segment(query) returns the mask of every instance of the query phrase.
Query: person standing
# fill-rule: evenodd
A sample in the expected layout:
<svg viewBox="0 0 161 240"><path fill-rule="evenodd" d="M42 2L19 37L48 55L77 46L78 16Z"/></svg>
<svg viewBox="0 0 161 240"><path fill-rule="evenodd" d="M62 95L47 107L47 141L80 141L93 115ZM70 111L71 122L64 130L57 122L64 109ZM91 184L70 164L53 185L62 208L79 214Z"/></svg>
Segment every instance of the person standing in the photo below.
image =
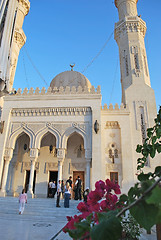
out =
<svg viewBox="0 0 161 240"><path fill-rule="evenodd" d="M64 206L65 208L69 208L69 202L71 194L71 188L69 182L66 182L65 188L64 199Z"/></svg>
<svg viewBox="0 0 161 240"><path fill-rule="evenodd" d="M51 180L48 185L48 197L52 197L52 188L53 180Z"/></svg>
<svg viewBox="0 0 161 240"><path fill-rule="evenodd" d="M75 192L74 200L78 200L78 189L77 185L78 183L78 179L76 179L76 181L74 185L74 194Z"/></svg>
<svg viewBox="0 0 161 240"><path fill-rule="evenodd" d="M56 192L57 186L56 185L56 181L53 181L51 185L52 193L52 197L54 198Z"/></svg>
<svg viewBox="0 0 161 240"><path fill-rule="evenodd" d="M62 198L64 198L64 195L65 187L63 179L61 182L61 190Z"/></svg>
<svg viewBox="0 0 161 240"><path fill-rule="evenodd" d="M68 180L67 179L66 184L68 181L70 186L72 189L72 176L70 176Z"/></svg>
<svg viewBox="0 0 161 240"><path fill-rule="evenodd" d="M82 181L78 175L77 189L78 193L78 199L81 200L82 200L81 190L82 186Z"/></svg>
<svg viewBox="0 0 161 240"><path fill-rule="evenodd" d="M27 194L25 193L25 189L23 189L22 192L19 197L19 214L23 214L25 207L25 203L27 203Z"/></svg>
<svg viewBox="0 0 161 240"><path fill-rule="evenodd" d="M56 207L60 207L60 201L61 187L61 182L59 179L57 186L57 198Z"/></svg>

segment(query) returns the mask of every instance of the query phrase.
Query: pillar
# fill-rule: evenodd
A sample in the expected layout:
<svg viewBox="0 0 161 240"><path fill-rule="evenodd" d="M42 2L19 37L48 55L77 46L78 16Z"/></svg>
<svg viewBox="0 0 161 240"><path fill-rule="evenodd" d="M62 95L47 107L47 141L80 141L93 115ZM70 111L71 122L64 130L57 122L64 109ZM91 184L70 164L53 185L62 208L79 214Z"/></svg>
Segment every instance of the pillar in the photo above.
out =
<svg viewBox="0 0 161 240"><path fill-rule="evenodd" d="M90 169L91 159L86 159L86 188L89 188L90 190Z"/></svg>
<svg viewBox="0 0 161 240"><path fill-rule="evenodd" d="M5 150L4 161L4 167L3 176L2 183L1 187L0 196L5 196L6 192L6 186L8 174L9 164L12 158L13 154L13 149L7 149Z"/></svg>
<svg viewBox="0 0 161 240"><path fill-rule="evenodd" d="M33 183L34 177L35 163L38 157L38 149L31 149L30 152L30 159L31 163L30 172L29 187L28 192L28 196L33 198L34 197L33 190Z"/></svg>
<svg viewBox="0 0 161 240"><path fill-rule="evenodd" d="M62 174L63 164L65 157L65 149L59 148L57 152L58 164L58 180L57 178L58 182L60 180L62 180Z"/></svg>

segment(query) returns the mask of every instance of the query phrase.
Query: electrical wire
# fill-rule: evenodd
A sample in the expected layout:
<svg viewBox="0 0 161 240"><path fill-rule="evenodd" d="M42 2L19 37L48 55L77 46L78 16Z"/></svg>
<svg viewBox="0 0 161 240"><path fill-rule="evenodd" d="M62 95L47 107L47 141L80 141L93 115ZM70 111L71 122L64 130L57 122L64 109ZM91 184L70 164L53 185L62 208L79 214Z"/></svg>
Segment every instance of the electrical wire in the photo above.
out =
<svg viewBox="0 0 161 240"><path fill-rule="evenodd" d="M116 75L118 70L119 59L117 59L116 67L113 81L112 88L109 100L109 105L111 102L111 101L114 89L116 79Z"/></svg>
<svg viewBox="0 0 161 240"><path fill-rule="evenodd" d="M24 47L25 51L27 56L33 67L39 76L44 82L47 87L49 87L48 83L46 81L35 65L32 60L25 46Z"/></svg>
<svg viewBox="0 0 161 240"><path fill-rule="evenodd" d="M114 31L110 34L110 36L109 37L104 44L100 50L96 55L89 63L90 64L87 64L85 68L80 72L83 73L92 65L92 64L102 52L106 46L108 42L109 42L113 35Z"/></svg>
<svg viewBox="0 0 161 240"><path fill-rule="evenodd" d="M22 48L22 53L23 65L24 69L25 77L27 84L28 89L29 87L29 83L27 75L26 67L25 63L24 52Z"/></svg>

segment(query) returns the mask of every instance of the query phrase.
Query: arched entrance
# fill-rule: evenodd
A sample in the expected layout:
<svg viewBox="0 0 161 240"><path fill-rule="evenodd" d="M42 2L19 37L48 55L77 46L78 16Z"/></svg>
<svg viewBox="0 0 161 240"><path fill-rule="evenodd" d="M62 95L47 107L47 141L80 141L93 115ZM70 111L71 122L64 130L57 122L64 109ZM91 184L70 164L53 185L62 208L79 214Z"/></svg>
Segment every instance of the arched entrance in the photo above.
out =
<svg viewBox="0 0 161 240"><path fill-rule="evenodd" d="M42 196L48 196L49 190L49 182L52 180L57 182L58 170L57 152L56 143L56 138L51 132L47 132L42 136L41 141L39 155L37 161L38 161L40 165L40 169L38 174L37 175L36 191L36 195L41 197Z"/></svg>
<svg viewBox="0 0 161 240"><path fill-rule="evenodd" d="M67 163L68 163L68 167L70 174L68 175L71 175L73 179L73 189L78 176L80 176L82 181L82 192L84 189L85 171L86 164L85 159L84 138L79 134L80 133L74 132L69 137L67 141L67 147L66 158L64 164Z"/></svg>
<svg viewBox="0 0 161 240"><path fill-rule="evenodd" d="M17 138L15 143L15 147L13 152L13 156L10 163L7 182L7 188L9 196L11 194L16 195L21 192L23 188L25 188L27 192L29 182L28 177L29 179L30 167L30 139L28 135L26 133L22 132ZM34 183L36 180L36 172L35 174Z"/></svg>

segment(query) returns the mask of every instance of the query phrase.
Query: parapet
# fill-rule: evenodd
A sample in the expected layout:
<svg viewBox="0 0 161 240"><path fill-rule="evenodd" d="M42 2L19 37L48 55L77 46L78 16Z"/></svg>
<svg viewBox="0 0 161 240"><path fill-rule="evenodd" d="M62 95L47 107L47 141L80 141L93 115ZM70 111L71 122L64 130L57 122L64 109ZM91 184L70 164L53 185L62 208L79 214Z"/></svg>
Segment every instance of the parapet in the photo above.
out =
<svg viewBox="0 0 161 240"><path fill-rule="evenodd" d="M115 105L111 104L110 103L108 107L107 104L104 104L104 106L101 106L101 110L105 112L117 111L121 111L128 112L129 110L128 105L124 105L122 102L119 108L119 105L116 103Z"/></svg>
<svg viewBox="0 0 161 240"><path fill-rule="evenodd" d="M20 88L17 90L16 95L18 96L23 95L21 96L28 95L52 95L71 94L101 94L101 89L99 85L95 90L95 88L93 85L90 89L86 87L83 88L80 86L77 88L74 86L70 88L71 87L67 86L65 88L62 86L59 88L55 87L53 90L50 86L47 90L44 86L41 90L38 87L34 90L35 89L31 88L28 90L26 87L22 92L22 89Z"/></svg>

